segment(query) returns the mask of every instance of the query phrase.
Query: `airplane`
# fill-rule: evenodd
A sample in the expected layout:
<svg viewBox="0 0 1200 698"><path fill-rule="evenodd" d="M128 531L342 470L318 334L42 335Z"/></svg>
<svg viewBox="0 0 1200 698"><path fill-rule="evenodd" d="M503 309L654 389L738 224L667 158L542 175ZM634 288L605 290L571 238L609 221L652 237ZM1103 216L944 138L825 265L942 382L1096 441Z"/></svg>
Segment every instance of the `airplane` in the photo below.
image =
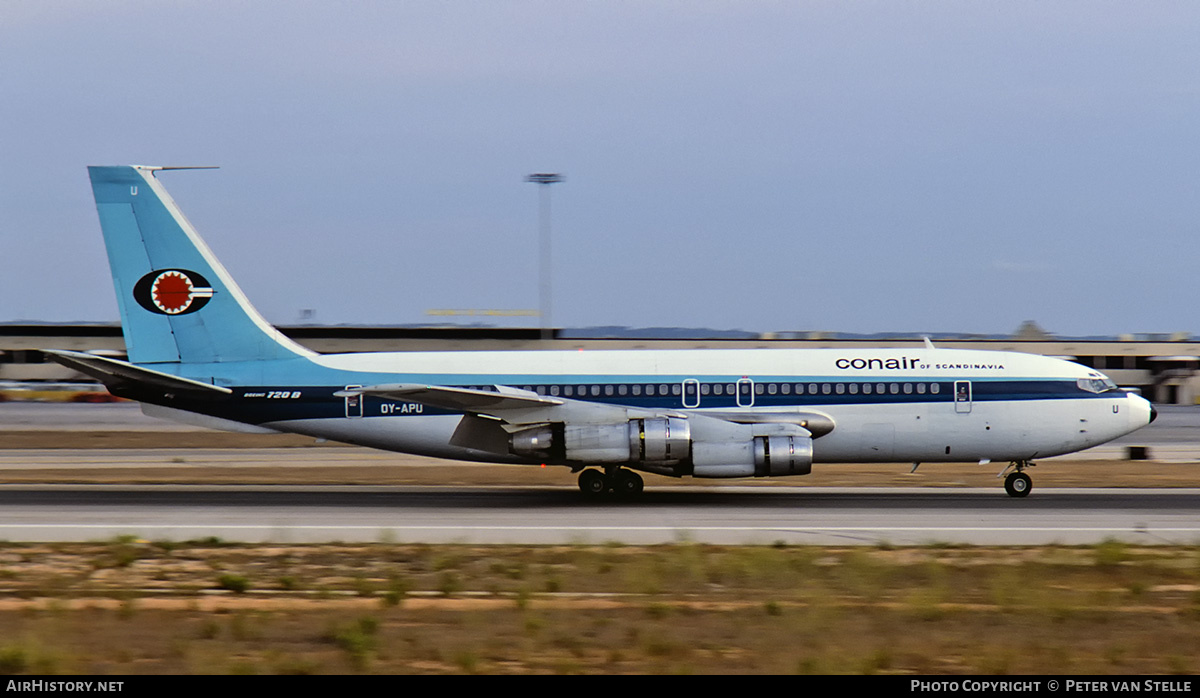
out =
<svg viewBox="0 0 1200 698"><path fill-rule="evenodd" d="M1090 368L1063 359L1020 353L923 347L895 349L808 349L405 352L318 354L285 337L258 313L158 180L158 173L176 168L149 166L88 167L117 297L129 361L73 351L47 350L52 359L101 380L113 395L139 401L146 414L224 430L292 433L393 451L457 460L570 467L585 495L636 495L644 489L640 471L673 477L740 478L808 475L817 463L866 463L1007 462L1004 486L1010 497L1027 497L1033 486L1027 470L1038 459L1084 450L1142 428L1157 417L1150 402Z"/></svg>

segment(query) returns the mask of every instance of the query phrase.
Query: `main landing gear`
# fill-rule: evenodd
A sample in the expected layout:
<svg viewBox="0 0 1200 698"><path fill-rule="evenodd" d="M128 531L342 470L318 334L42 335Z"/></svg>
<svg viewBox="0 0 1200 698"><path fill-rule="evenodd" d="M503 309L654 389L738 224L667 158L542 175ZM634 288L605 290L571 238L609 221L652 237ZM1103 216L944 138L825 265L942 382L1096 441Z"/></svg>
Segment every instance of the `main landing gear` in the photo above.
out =
<svg viewBox="0 0 1200 698"><path fill-rule="evenodd" d="M644 487L644 481L639 474L631 470L621 468L604 472L594 469L586 469L580 473L578 483L581 491L590 497L597 497L610 492L619 496L634 496L640 494Z"/></svg>
<svg viewBox="0 0 1200 698"><path fill-rule="evenodd" d="M1034 464L1030 461L1014 461L999 474L1002 475L1010 468L1015 468L1015 471L1009 474L1005 479L1004 487L1008 495L1015 498L1022 498L1028 495L1032 489L1032 479L1023 471L1027 467L1032 467Z"/></svg>

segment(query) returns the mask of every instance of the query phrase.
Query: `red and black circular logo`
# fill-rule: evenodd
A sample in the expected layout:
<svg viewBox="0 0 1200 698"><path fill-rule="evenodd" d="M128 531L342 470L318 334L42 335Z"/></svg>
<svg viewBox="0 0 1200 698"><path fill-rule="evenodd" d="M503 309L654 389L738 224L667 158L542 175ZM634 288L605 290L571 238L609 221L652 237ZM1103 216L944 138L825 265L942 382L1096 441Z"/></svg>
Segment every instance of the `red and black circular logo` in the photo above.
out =
<svg viewBox="0 0 1200 698"><path fill-rule="evenodd" d="M179 269L154 270L144 276L138 281L133 290L133 296L142 307L155 314L178 315L194 312L204 307L212 297L214 292L207 280L197 272Z"/></svg>

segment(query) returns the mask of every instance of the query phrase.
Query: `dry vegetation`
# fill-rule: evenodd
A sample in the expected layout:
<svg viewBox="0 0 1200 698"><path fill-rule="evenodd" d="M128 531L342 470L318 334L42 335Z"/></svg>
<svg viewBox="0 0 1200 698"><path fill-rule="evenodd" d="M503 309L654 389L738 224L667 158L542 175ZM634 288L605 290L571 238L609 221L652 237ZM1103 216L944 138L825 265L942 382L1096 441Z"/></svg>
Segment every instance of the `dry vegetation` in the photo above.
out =
<svg viewBox="0 0 1200 698"><path fill-rule="evenodd" d="M96 544L8 544L0 547L0 673L947 673L1191 673L1200 669L1200 548L1135 548L1111 541L1098 546L994 549L942 547L905 548L725 547L688 544L655 547L571 546L554 547L367 545L256 547L209 541L175 544L122 539Z"/></svg>
<svg viewBox="0 0 1200 698"><path fill-rule="evenodd" d="M1088 547L1005 548L865 548L672 546L428 546L410 545L242 546L202 540L184 544L121 539L93 544L0 544L0 673L184 673L764 673L1079 674L1194 673L1200 666L1200 546L1137 548L1114 542ZM8 432L5 448L167 448L158 466L4 469L0 482L525 485L572 486L573 478L561 469L468 465L432 468L406 457L335 467L225 466L194 455L189 448L311 446L311 440L280 441L245 435ZM908 476L906 467L886 466L820 466L809 479L755 482L760 486L999 486L993 466L937 465ZM1193 469L1185 464L1057 461L1038 468L1036 486L1196 486ZM661 479L647 486L725 484Z"/></svg>

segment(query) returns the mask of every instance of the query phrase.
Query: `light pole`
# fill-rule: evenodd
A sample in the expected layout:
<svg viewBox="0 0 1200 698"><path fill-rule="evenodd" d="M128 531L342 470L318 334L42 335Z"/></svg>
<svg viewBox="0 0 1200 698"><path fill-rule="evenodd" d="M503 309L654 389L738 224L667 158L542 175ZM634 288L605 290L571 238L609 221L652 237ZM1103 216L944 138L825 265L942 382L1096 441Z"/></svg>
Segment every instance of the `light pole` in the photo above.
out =
<svg viewBox="0 0 1200 698"><path fill-rule="evenodd" d="M539 265L540 287L540 311L543 339L553 339L553 332L551 321L551 254L552 250L550 217L551 211L550 185L564 181L564 177L558 173L535 173L527 176L525 181L538 184L540 204L539 211L540 245Z"/></svg>

